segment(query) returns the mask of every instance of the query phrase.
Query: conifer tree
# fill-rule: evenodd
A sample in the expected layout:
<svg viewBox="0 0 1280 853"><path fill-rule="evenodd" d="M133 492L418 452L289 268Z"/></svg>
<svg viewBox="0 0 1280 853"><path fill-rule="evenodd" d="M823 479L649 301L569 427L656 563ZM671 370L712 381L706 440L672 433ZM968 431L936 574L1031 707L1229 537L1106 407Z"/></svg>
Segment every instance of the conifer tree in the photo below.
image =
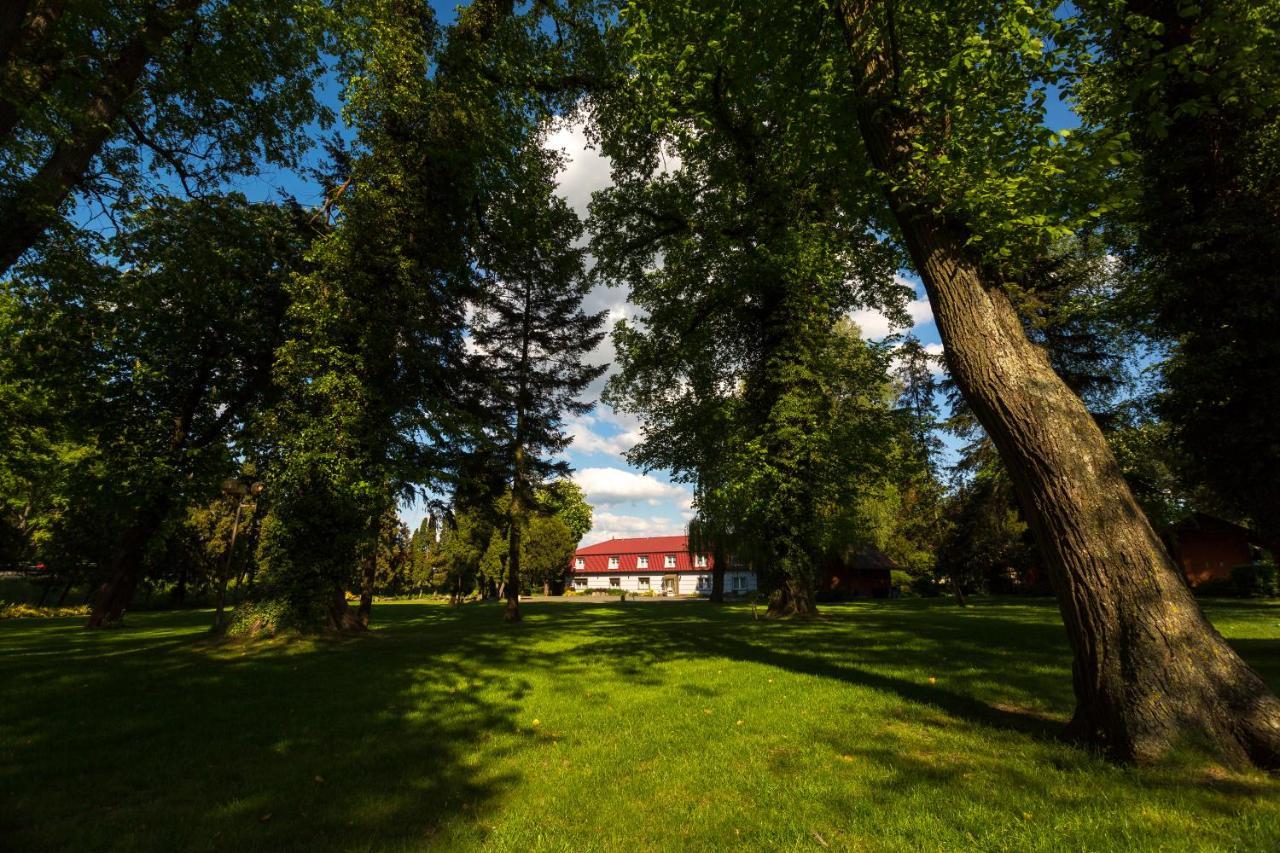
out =
<svg viewBox="0 0 1280 853"><path fill-rule="evenodd" d="M606 368L586 364L583 359L602 341L604 313L586 313L581 303L590 285L583 268L583 250L576 246L582 227L573 211L553 191L557 158L537 145L529 147L522 158L525 180L507 198L488 223L490 238L485 265L489 272L472 320L472 340L485 366L484 400L490 416L483 426L484 441L495 449L494 458L511 493L507 515L506 620L519 621L521 535L535 500L535 489L554 476L567 476L568 464L554 457L571 442L564 430L564 416L590 411L579 397Z"/></svg>

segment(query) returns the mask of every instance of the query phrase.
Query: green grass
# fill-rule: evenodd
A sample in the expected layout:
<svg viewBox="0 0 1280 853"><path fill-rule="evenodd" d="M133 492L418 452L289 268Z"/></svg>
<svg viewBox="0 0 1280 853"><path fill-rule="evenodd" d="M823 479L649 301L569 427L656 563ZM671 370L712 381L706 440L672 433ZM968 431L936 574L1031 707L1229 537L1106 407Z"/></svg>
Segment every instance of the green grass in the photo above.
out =
<svg viewBox="0 0 1280 853"><path fill-rule="evenodd" d="M122 630L86 634L75 620L12 620L0 624L0 850L315 850L460 849L658 850L730 847L808 849L1280 849L1280 782L1262 775L1231 773L1188 756L1157 770L1120 769L1052 739L1071 707L1069 660L1056 610L1047 602L984 602L963 611L945 602L901 601L828 606L828 619L812 624L753 622L750 606L647 602L529 605L524 625L505 626L492 606L380 604L370 636L345 640L215 644L206 639L207 612L136 614ZM1216 602L1206 608L1217 626L1273 686L1280 687L1280 606Z"/></svg>

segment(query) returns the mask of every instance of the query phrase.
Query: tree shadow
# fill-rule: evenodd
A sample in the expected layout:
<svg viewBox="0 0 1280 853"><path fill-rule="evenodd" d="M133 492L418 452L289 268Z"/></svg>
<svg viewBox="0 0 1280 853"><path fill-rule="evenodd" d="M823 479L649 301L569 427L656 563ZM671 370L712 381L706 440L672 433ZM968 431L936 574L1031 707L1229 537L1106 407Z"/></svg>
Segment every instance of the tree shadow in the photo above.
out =
<svg viewBox="0 0 1280 853"><path fill-rule="evenodd" d="M234 643L210 643L186 614L134 620L137 627L106 633L68 632L61 626L0 633L0 672L8 697L0 716L6 746L0 784L7 815L0 830L5 849L251 849L382 848L458 834L482 843L481 817L487 804L519 780L476 762L492 732L516 732L518 749L539 749L538 733L519 731L516 711L526 683L514 676L495 686L491 666L516 668L502 644L484 641L474 650L459 621L424 611L417 620L358 640L282 642L256 648ZM57 658L29 657L41 648L61 650Z"/></svg>

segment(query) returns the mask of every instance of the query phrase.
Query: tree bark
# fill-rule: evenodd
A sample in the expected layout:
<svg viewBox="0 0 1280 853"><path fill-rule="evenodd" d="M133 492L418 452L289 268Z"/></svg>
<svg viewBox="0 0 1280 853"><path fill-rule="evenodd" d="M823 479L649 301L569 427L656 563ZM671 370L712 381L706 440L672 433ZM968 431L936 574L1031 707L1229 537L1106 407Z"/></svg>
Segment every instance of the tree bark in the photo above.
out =
<svg viewBox="0 0 1280 853"><path fill-rule="evenodd" d="M147 546L161 526L170 499L166 496L159 499L125 532L118 555L109 578L101 584L96 595L87 627L100 628L118 624L122 619L141 577Z"/></svg>
<svg viewBox="0 0 1280 853"><path fill-rule="evenodd" d="M818 615L815 593L811 585L796 577L787 577L782 585L771 593L766 618L788 618L811 619Z"/></svg>
<svg viewBox="0 0 1280 853"><path fill-rule="evenodd" d="M194 15L199 6L199 0L179 0L170 10L150 9L143 26L107 67L93 87L83 110L76 118L36 174L21 183L0 214L0 275L5 274L58 217L58 208L83 179L91 163L113 132L115 125L129 98L133 95L158 44Z"/></svg>
<svg viewBox="0 0 1280 853"><path fill-rule="evenodd" d="M1168 553L1135 500L1098 425L1082 403L1053 370L1045 353L1029 341L1014 306L996 279L984 270L970 248L967 227L942 213L933 200L910 196L911 143L919 123L909 111L883 101L887 64L879 55L859 55L865 5L847 0L839 7L867 98L858 112L858 125L872 164L885 179L886 196L915 267L924 282L952 376L1001 454L1048 569L1074 655L1074 678L1077 708L1068 733L1104 749L1113 759L1143 763L1157 760L1187 737L1204 737L1228 762L1280 769L1280 702L1204 617Z"/></svg>
<svg viewBox="0 0 1280 853"><path fill-rule="evenodd" d="M718 543L713 547L711 556L712 564L712 584L710 601L714 603L724 603L724 595L725 568L727 561L727 555L723 546Z"/></svg>
<svg viewBox="0 0 1280 853"><path fill-rule="evenodd" d="M367 628L370 622L376 579L376 558L377 538L374 542L375 552L367 557L363 569L361 595L357 613L357 619L362 626Z"/></svg>
<svg viewBox="0 0 1280 853"><path fill-rule="evenodd" d="M508 534L508 551L506 589L506 604L504 612L504 620L512 623L522 619L519 608L521 528L520 520L523 516L523 449L516 447L516 468L517 474L514 479L511 503L511 515Z"/></svg>

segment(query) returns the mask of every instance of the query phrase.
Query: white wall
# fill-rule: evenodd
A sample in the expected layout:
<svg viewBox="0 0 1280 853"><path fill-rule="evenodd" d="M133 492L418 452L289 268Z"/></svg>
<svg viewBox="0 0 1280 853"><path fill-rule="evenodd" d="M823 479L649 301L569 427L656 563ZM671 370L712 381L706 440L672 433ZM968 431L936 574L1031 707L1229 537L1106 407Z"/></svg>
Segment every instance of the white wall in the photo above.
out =
<svg viewBox="0 0 1280 853"><path fill-rule="evenodd" d="M610 578L618 578L620 588L632 593L642 594L650 590L656 595L661 595L663 572L620 573L608 575L587 575L587 590L605 590L611 587ZM678 594L684 596L709 596L711 591L711 572L678 574ZM728 571L725 577L725 592L729 594L754 592L757 588L756 579L753 573ZM733 578L740 577L745 580L745 588L735 590ZM650 586L646 588L639 583L642 577L648 577Z"/></svg>

